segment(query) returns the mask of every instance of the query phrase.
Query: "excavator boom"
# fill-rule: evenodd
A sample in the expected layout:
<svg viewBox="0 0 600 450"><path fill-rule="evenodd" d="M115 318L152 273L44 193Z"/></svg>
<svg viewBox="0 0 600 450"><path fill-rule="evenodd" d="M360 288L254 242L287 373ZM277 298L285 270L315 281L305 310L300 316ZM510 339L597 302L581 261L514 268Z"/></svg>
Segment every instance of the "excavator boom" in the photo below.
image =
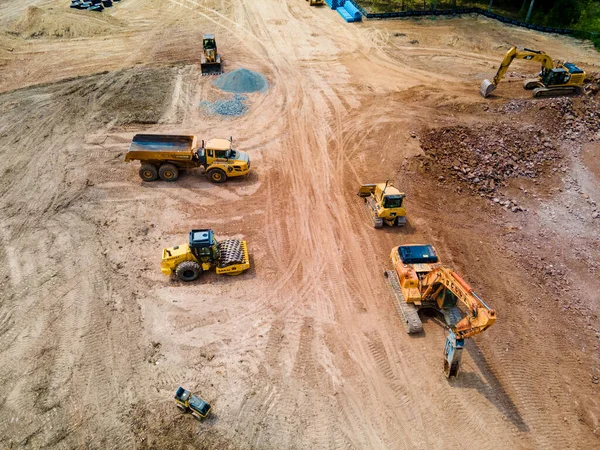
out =
<svg viewBox="0 0 600 450"><path fill-rule="evenodd" d="M439 298L444 298L439 296L441 286L451 292L463 306L466 314L452 329L459 339L469 338L476 334L480 333L490 327L496 320L496 312L487 305L483 301L458 273L447 267L442 266L426 274L421 281L422 286L426 286L422 296L424 301L437 299L431 297L435 294ZM442 300L437 300L439 304Z"/></svg>
<svg viewBox="0 0 600 450"><path fill-rule="evenodd" d="M550 56L543 52L524 48L525 49L519 49L516 47L512 47L506 54L495 76L492 81L485 79L482 82L480 88L480 93L484 98L489 96L493 90L495 90L501 80L505 75L510 65L514 59L520 59L540 62L543 69L549 70L554 67L554 62Z"/></svg>

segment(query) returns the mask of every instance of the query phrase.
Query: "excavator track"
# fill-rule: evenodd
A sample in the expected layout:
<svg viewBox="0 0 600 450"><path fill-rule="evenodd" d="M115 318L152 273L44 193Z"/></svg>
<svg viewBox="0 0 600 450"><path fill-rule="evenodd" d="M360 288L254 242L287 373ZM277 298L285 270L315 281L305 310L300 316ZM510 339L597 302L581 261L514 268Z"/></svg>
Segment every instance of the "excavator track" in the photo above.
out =
<svg viewBox="0 0 600 450"><path fill-rule="evenodd" d="M366 197L365 200L366 206L371 219L373 223L374 228L382 228L383 226L383 219L377 216L375 210L376 212L376 206L375 201L370 197Z"/></svg>
<svg viewBox="0 0 600 450"><path fill-rule="evenodd" d="M566 95L571 95L577 92L578 88L574 86L569 87L562 87L542 88L538 88L534 89L532 94L534 98L546 98L559 96Z"/></svg>
<svg viewBox="0 0 600 450"><path fill-rule="evenodd" d="M414 305L408 304L405 300L401 290L398 277L395 271L388 271L390 270L384 272L384 276L386 277L387 283L393 295L395 307L403 323L404 328L408 334L415 334L421 332L423 328L422 322Z"/></svg>

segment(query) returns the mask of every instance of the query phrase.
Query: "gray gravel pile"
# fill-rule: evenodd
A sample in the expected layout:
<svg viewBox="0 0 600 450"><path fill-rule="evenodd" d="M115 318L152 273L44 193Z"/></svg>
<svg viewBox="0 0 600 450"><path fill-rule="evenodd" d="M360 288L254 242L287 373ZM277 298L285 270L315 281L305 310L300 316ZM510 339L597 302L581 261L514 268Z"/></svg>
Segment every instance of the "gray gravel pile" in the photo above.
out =
<svg viewBox="0 0 600 450"><path fill-rule="evenodd" d="M260 92L265 93L268 87L268 83L266 79L262 74L241 68L222 75L214 81L214 85L227 92L240 93Z"/></svg>
<svg viewBox="0 0 600 450"><path fill-rule="evenodd" d="M247 97L237 94L233 98L226 100L218 100L213 102L203 101L199 104L205 111L212 115L233 116L240 116L246 113L248 109L245 103Z"/></svg>

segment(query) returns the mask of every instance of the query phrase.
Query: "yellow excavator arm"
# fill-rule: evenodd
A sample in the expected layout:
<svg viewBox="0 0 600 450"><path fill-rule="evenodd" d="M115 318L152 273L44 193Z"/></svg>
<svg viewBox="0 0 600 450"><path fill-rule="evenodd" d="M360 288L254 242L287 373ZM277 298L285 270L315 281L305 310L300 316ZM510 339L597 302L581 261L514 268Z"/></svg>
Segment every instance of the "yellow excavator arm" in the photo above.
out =
<svg viewBox="0 0 600 450"><path fill-rule="evenodd" d="M541 63L542 67L548 70L554 68L554 63L551 57L544 52L527 49L519 49L516 47L512 47L506 54L492 82L496 87L505 74L514 59L520 59L533 61Z"/></svg>
<svg viewBox="0 0 600 450"><path fill-rule="evenodd" d="M520 59L538 62L541 63L543 69L550 70L554 67L554 62L550 56L542 51L538 51L524 48L523 50L516 47L511 47L506 54L495 76L491 82L487 79L483 81L480 88L480 92L483 97L487 97L498 85L501 80L505 75L511 63L516 59Z"/></svg>
<svg viewBox="0 0 600 450"><path fill-rule="evenodd" d="M453 293L464 307L466 314L452 329L456 336L460 339L468 338L485 330L491 326L496 320L496 312L483 302L461 276L448 267L442 266L426 274L421 280L422 286L426 286L422 296L423 300L434 299L438 299L441 289L447 289Z"/></svg>

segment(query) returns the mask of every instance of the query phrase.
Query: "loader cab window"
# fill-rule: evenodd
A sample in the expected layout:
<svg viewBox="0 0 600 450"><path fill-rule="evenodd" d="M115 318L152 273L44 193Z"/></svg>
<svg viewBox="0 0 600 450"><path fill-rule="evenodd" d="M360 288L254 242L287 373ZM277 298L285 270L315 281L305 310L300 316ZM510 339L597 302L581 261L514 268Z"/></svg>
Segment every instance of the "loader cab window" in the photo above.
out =
<svg viewBox="0 0 600 450"><path fill-rule="evenodd" d="M214 157L214 151L212 150L207 150L207 153L209 157Z"/></svg>
<svg viewBox="0 0 600 450"><path fill-rule="evenodd" d="M216 47L215 40L213 39L208 39L204 40L204 49L208 50L213 49Z"/></svg>
<svg viewBox="0 0 600 450"><path fill-rule="evenodd" d="M397 196L388 196L384 197L383 207L386 208L398 208L402 207L403 196L399 196L395 195Z"/></svg>

